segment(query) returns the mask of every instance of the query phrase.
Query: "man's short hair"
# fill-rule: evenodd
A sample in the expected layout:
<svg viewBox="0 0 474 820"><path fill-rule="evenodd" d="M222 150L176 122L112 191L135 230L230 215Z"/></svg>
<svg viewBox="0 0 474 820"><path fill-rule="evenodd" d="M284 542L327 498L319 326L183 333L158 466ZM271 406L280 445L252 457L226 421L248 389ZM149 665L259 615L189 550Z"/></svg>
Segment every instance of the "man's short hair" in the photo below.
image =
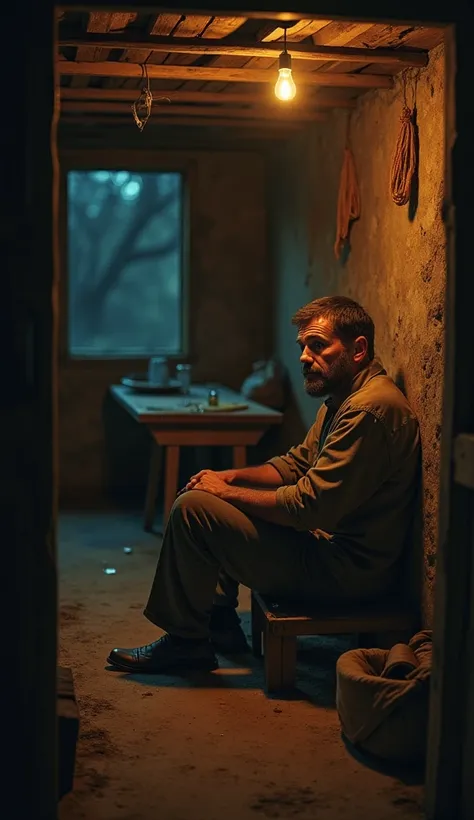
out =
<svg viewBox="0 0 474 820"><path fill-rule="evenodd" d="M292 323L300 329L314 319L324 318L330 321L334 332L344 344L352 343L358 336L364 336L368 343L368 357L370 361L374 358L375 330L373 321L363 307L350 298L342 296L333 296L329 297L323 297L312 301L298 309L292 318Z"/></svg>

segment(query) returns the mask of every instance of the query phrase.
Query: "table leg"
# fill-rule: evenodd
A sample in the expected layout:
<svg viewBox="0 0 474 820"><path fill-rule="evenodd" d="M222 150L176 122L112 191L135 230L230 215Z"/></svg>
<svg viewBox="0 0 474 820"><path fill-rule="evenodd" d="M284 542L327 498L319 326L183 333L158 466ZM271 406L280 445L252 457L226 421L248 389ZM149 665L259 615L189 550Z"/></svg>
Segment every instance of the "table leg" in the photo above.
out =
<svg viewBox="0 0 474 820"><path fill-rule="evenodd" d="M176 498L178 487L179 457L180 447L176 445L168 445L166 448L166 461L165 476L164 499L163 525L165 529L171 509Z"/></svg>
<svg viewBox="0 0 474 820"><path fill-rule="evenodd" d="M246 466L246 446L238 445L233 447L233 468L238 469L242 468Z"/></svg>
<svg viewBox="0 0 474 820"><path fill-rule="evenodd" d="M145 508L144 528L147 532L152 530L155 514L156 497L161 463L161 451L156 442L152 439L149 473L146 495Z"/></svg>

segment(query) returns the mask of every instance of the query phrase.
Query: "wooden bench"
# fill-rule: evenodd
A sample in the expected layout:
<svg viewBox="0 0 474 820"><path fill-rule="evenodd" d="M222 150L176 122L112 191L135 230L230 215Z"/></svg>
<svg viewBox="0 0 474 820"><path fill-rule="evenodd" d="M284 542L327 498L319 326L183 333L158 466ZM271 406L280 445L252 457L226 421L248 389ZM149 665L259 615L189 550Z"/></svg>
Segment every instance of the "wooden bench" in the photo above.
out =
<svg viewBox="0 0 474 820"><path fill-rule="evenodd" d="M386 643L391 645L412 635L419 628L418 615L413 607L396 599L388 598L379 603L362 606L347 606L311 608L297 603L280 600L252 591L251 597L252 643L253 654L258 657L264 656L264 669L265 691L269 693L294 688L296 677L296 649L298 636L307 636L337 634L371 635L384 633L387 637Z"/></svg>

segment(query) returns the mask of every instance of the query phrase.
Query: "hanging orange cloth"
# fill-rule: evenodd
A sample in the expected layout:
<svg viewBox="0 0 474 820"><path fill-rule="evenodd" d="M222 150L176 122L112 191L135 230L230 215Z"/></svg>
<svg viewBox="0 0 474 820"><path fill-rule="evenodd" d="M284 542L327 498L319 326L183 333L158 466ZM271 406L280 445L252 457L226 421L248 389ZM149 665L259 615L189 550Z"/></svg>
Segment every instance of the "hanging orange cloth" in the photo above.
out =
<svg viewBox="0 0 474 820"><path fill-rule="evenodd" d="M402 124L395 148L392 160L390 183L390 191L392 198L396 205L402 206L408 203L410 197L412 181L416 168L417 160L415 127L413 121L413 112L405 103L402 114L401 119Z"/></svg>
<svg viewBox="0 0 474 820"><path fill-rule="evenodd" d="M336 239L334 247L335 256L338 260L348 239L351 223L359 218L361 209L360 193L357 178L354 157L350 147L346 145L340 179L340 183L337 210L337 224Z"/></svg>

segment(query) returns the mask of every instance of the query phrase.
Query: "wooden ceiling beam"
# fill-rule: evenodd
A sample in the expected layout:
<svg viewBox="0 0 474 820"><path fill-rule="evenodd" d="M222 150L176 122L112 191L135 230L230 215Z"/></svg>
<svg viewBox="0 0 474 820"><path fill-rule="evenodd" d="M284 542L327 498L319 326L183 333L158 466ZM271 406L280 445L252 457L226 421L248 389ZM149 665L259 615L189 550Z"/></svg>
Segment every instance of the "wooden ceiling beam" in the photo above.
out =
<svg viewBox="0 0 474 820"><path fill-rule="evenodd" d="M187 117L150 117L145 128L152 126L175 126L220 127L231 127L237 130L242 128L283 132L291 132L300 130L303 126L302 122L288 120L284 122L264 119L247 120L217 117ZM130 122L132 127L136 127L129 114L119 115L75 115L71 114L59 117L62 124L74 124L78 123L92 125L98 123L112 125L116 123L123 124Z"/></svg>
<svg viewBox="0 0 474 820"><path fill-rule="evenodd" d="M239 41L235 40L231 43L225 40L200 40L184 38L152 37L139 39L128 36L120 37L116 35L98 34L79 37L62 36L59 40L59 46L81 48L85 46L112 49L142 49L148 52L153 51L171 53L196 54L196 56L209 55L249 57L272 57L276 59L282 51L282 43L270 42L264 45L247 41ZM293 59L301 59L318 62L333 61L367 64L398 64L408 67L425 67L428 62L428 56L424 51L378 48L354 48L339 46L315 46L311 44L300 43L288 45L288 49Z"/></svg>
<svg viewBox="0 0 474 820"><path fill-rule="evenodd" d="M325 115L320 112L296 108L298 107L285 108L277 106L263 106L252 109L239 108L226 106L193 106L161 104L157 103L152 108L152 116L157 116L161 118L166 118L176 116L221 117L229 117L237 119L259 119L268 117L270 121L297 121L306 122L321 121L325 119ZM61 103L61 112L68 113L97 113L106 114L110 113L131 115L131 106L120 102L109 102L103 103L96 101L66 101Z"/></svg>
<svg viewBox="0 0 474 820"><path fill-rule="evenodd" d="M147 64L147 71L150 79L185 80L256 83L265 84L275 82L275 71L261 69L229 68L163 64L159 65ZM296 84L332 87L361 88L390 88L394 85L392 78L385 75L355 74L334 74L318 72L295 72L295 80ZM60 75L78 76L123 77L140 79L144 76L141 64L108 61L100 62L57 61L57 68Z"/></svg>
<svg viewBox="0 0 474 820"><path fill-rule="evenodd" d="M254 20L269 20L271 24L280 21L288 22L293 21L295 25L304 18L309 22L320 17L322 12L317 14L310 11L306 13L301 11L294 12L256 9L258 10L245 9L246 18ZM434 25L440 25L435 19L441 15L439 13L427 18L420 11L420 2L417 7L418 15L408 14L399 21L409 26ZM89 12L91 7L87 3L71 0L65 8L67 12ZM199 2L199 14L210 13L225 17L231 17L235 15L235 9L202 9ZM380 13L380 23L393 23L393 9L392 16L386 11ZM160 5L160 14L176 12L176 6ZM191 8L187 6L181 10L183 14L196 13L196 3L192 3ZM373 15L356 14L357 19L373 23ZM152 5L143 4L140 8L145 12L155 13L157 8ZM104 0L103 8L121 6L114 0ZM340 16L351 18L349 12L354 10L348 4L346 13L340 12ZM441 18L448 24L451 19L450 14L446 13ZM404 12L409 7L404 3Z"/></svg>
<svg viewBox="0 0 474 820"><path fill-rule="evenodd" d="M157 101L163 98L182 103L219 104L226 104L243 105L267 107L278 104L272 97L265 96L261 93L219 92L167 90L152 89L154 100ZM62 87L60 96L62 101L80 101L84 100L97 101L134 102L139 94L139 90L129 89L78 88ZM298 107L319 109L336 107L345 108L356 108L356 100L334 96L321 97L317 94L313 95L298 95Z"/></svg>
<svg viewBox="0 0 474 820"><path fill-rule="evenodd" d="M286 29L287 42L297 42L307 38L329 24L331 20L322 19L314 20L302 19L292 25ZM275 22L264 25L257 34L257 39L264 42L280 41L284 39L285 31L281 26L275 26Z"/></svg>

